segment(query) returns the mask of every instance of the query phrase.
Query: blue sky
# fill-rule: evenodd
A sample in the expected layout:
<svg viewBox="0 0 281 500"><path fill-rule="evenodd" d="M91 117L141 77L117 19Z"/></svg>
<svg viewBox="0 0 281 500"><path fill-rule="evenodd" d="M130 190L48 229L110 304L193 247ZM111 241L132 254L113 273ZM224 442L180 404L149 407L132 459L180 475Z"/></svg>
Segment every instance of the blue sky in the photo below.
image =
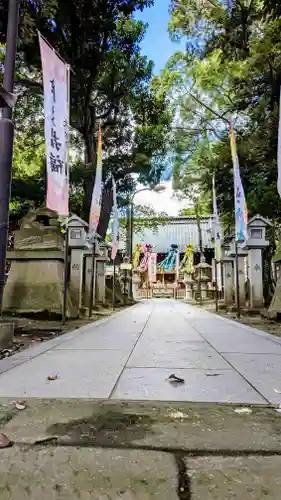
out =
<svg viewBox="0 0 281 500"><path fill-rule="evenodd" d="M154 6L146 9L142 12L138 12L135 18L149 24L145 37L142 43L142 53L154 62L154 74L159 73L165 66L168 60L175 52L184 48L184 42L180 43L175 43L170 40L168 31L169 13L169 8L170 0L154 0ZM172 183L170 179L171 177L171 165L168 167L162 177L161 184L166 185L166 190L162 193L157 193L146 191L142 192L137 195L136 203L141 204L151 204L157 212L165 212L169 215L176 216L181 208L186 207L186 202L180 202L173 197Z"/></svg>
<svg viewBox="0 0 281 500"><path fill-rule="evenodd" d="M170 56L175 52L181 48L181 44L173 42L170 40L168 32L169 12L169 8L170 0L154 0L154 6L146 9L142 12L137 13L136 18L141 20L149 25L144 41L142 43L142 50L143 54L147 55L149 59L153 60L155 65L154 72L156 75L165 65Z"/></svg>

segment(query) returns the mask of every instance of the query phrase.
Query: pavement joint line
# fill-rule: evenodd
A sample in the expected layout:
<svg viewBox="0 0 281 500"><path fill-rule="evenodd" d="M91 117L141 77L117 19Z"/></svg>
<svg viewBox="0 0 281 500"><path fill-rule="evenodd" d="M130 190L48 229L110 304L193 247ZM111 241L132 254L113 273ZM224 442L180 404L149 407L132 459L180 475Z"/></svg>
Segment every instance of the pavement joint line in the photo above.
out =
<svg viewBox="0 0 281 500"><path fill-rule="evenodd" d="M270 401L252 384L235 366L220 352L212 345L196 327L194 327L197 332L217 353L219 355L224 359L235 372L240 375L243 380L267 403L270 404ZM181 312L182 311L180 311L186 322L188 322L187 318L185 318Z"/></svg>
<svg viewBox="0 0 281 500"><path fill-rule="evenodd" d="M281 344L281 338L279 338L269 333L250 326L238 321L239 320L235 320L221 316L213 312L209 311L207 311L202 307L198 305L193 306L199 309L200 309L209 315L218 319L219 319L224 322L227 322L233 325L233 326L240 327L255 336L258 336L279 345Z"/></svg>
<svg viewBox="0 0 281 500"><path fill-rule="evenodd" d="M150 318L153 312L154 306L152 303L152 307L149 314L147 319L144 325L135 342L130 352L129 353L128 357L126 360L120 373L114 384L112 389L108 397L108 399L111 399L119 381L126 368L126 366L129 361L134 350L137 345L139 340L142 335L143 332L147 326Z"/></svg>
<svg viewBox="0 0 281 500"><path fill-rule="evenodd" d="M130 349L126 348L73 348L65 349L61 348L56 348L56 352L61 351L122 351L120 352L124 351L124 352L128 350L131 352L131 347Z"/></svg>
<svg viewBox="0 0 281 500"><path fill-rule="evenodd" d="M192 500L192 494L191 479L188 473L188 469L184 457L180 454L174 452L173 457L175 462L175 466L177 471L177 483L178 481L177 495L179 500Z"/></svg>
<svg viewBox="0 0 281 500"><path fill-rule="evenodd" d="M200 371L205 372L218 372L222 371L231 372L234 370L230 367L231 368L224 368L220 369L216 368L200 368L192 367L194 368L187 367L183 367L163 366L142 366L136 365L138 366L126 366L126 369L156 369L177 370L186 370L184 371L192 370L198 372Z"/></svg>
<svg viewBox="0 0 281 500"><path fill-rule="evenodd" d="M129 444L114 445L108 444L100 444L96 446L94 440L86 439L77 440L61 439L56 436L50 436L34 442L17 441L13 441L14 446L27 451L34 448L57 448L62 447L73 448L98 448L110 450L135 450L147 452L151 452L173 454L178 454L182 457L192 457L196 458L201 457L221 457L225 458L232 457L254 457L259 456L264 457L281 456L281 449L263 449L263 448L254 450L246 448L242 449L214 448L196 448L184 449L179 447L167 446L161 446L143 445L135 443Z"/></svg>
<svg viewBox="0 0 281 500"><path fill-rule="evenodd" d="M228 352L223 351L222 354L237 355L235 354L244 355L251 355L260 356L264 355L269 356L276 356L280 357L281 355L281 353L276 353L270 352L272 353L262 352L249 352L231 351L226 351Z"/></svg>
<svg viewBox="0 0 281 500"><path fill-rule="evenodd" d="M0 380L2 374L11 370L36 358L41 355L54 349L58 346L66 343L73 340L76 337L82 333L87 333L87 330L91 328L97 328L107 322L113 319L117 316L122 315L130 309L135 308L139 304L134 304L133 306L129 306L122 310L116 312L112 315L108 316L97 321L81 327L75 330L69 331L62 335L57 337L57 342L54 342L55 339L52 339L41 344L40 352L32 355L32 351L36 349L39 346L33 346L27 349L22 351L21 353L17 353L13 356L0 360ZM5 369L1 370L2 361L9 365ZM17 356L23 356L27 359L19 359L18 362L15 362ZM70 334L74 335L70 338L63 338L66 336L72 335ZM52 343L52 345L48 347L48 343ZM30 351L30 355L28 354Z"/></svg>

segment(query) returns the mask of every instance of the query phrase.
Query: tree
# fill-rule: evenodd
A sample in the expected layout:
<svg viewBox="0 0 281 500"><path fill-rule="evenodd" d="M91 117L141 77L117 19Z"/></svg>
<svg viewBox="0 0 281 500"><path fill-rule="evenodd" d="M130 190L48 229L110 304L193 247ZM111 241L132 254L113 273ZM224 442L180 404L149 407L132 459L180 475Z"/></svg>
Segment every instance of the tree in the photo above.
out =
<svg viewBox="0 0 281 500"><path fill-rule="evenodd" d="M220 211L229 227L233 225L234 204L233 195L233 175L228 133L228 119L233 118L237 139L241 173L247 200L249 215L259 213L274 220L280 219L281 211L280 199L276 189L276 169L278 114L281 78L280 5L277 1L244 0L218 1L172 0L170 29L172 37L185 37L187 42L185 53L177 53L169 62L158 82L158 91L170 92L175 96L173 107L175 122L173 137L174 153L174 179L181 177L192 164L198 166L200 173L200 192L210 193L212 174L216 172L216 184Z"/></svg>
<svg viewBox="0 0 281 500"><path fill-rule="evenodd" d="M59 53L71 66L71 125L81 138L84 148L84 163L79 183L74 189L76 198L77 192L83 195L82 216L87 220L95 175L96 155L96 135L99 123L102 123L104 156L104 184L101 220L98 230L101 236L105 235L112 206L111 174L113 173L120 190L126 190L132 185L131 174L137 174L142 182L158 183L163 167L166 150L165 139L169 129L169 115L166 108L166 98L157 96L150 86L152 63L140 54L140 43L145 33L145 27L142 22L133 20L134 11L152 5L152 0L34 0L23 0L21 12L19 51L17 65L17 89L26 96L42 96L42 85L39 77L41 68L37 34L38 29ZM3 15L4 21L0 27L0 41L4 41L6 19ZM8 0L1 0L2 7L6 13ZM77 164L76 173L80 170Z"/></svg>
<svg viewBox="0 0 281 500"><path fill-rule="evenodd" d="M135 234L141 234L147 229L148 229L154 232L158 232L162 226L168 222L168 215L164 212L156 212L154 208L148 204L143 205L134 205L134 217L133 226ZM120 213L119 222L119 235L120 241L126 241L127 235L127 221L126 212L127 206L125 200L123 200L123 205L121 205L119 209ZM107 236L107 240L111 242L111 237L112 233L110 229Z"/></svg>

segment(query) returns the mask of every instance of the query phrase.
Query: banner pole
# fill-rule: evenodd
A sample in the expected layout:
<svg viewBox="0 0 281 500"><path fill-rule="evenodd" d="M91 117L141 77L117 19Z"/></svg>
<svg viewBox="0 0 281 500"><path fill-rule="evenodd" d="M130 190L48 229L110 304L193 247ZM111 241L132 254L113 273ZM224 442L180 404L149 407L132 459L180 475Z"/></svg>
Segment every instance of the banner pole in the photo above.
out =
<svg viewBox="0 0 281 500"><path fill-rule="evenodd" d="M64 279L63 300L62 321L63 326L66 322L67 310L67 304L68 274L68 263L69 243L69 228L67 225L66 229L65 242L64 264Z"/></svg>
<svg viewBox="0 0 281 500"><path fill-rule="evenodd" d="M94 238L92 249L92 265L91 276L90 289L89 308L89 318L93 317L92 316L93 307L93 303L95 296L95 289L94 291L95 285L95 257L96 245L96 241Z"/></svg>
<svg viewBox="0 0 281 500"><path fill-rule="evenodd" d="M238 244L236 240L235 242L235 264L236 282L236 294L237 312L237 317L239 320L241 315L240 304L240 293L239 278L238 259Z"/></svg>
<svg viewBox="0 0 281 500"><path fill-rule="evenodd" d="M115 258L113 261L113 283L112 287L113 285L112 292L112 307L114 311L115 305L115 271L116 267L115 262Z"/></svg>
<svg viewBox="0 0 281 500"><path fill-rule="evenodd" d="M217 284L218 278L217 265L218 263L216 259L215 260L215 309L217 313L218 311L218 282Z"/></svg>

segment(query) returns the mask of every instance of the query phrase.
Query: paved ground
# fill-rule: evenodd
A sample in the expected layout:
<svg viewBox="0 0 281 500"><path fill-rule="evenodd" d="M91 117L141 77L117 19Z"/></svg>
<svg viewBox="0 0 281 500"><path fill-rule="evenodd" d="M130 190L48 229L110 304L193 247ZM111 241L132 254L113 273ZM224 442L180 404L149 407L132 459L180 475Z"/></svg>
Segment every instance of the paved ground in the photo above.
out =
<svg viewBox="0 0 281 500"><path fill-rule="evenodd" d="M27 400L27 409L20 411L12 410L8 401L0 401L0 427L15 442L12 448L0 450L0 500L66 500L71 499L106 500L230 500L245 498L249 500L279 500L281 484L280 474L281 460L281 417L273 408L254 406L250 414L238 414L235 407L211 404L185 403L177 404L140 402L136 403L115 401L95 402L87 400Z"/></svg>
<svg viewBox="0 0 281 500"><path fill-rule="evenodd" d="M171 300L155 300L142 303L115 316L42 344L0 362L0 428L14 443L14 447L0 450L0 500L65 500L69 499L98 500L229 500L244 498L251 500L280 500L281 434L281 415L268 402L279 404L281 397L274 389L281 390L281 340L182 303ZM184 385L172 386L167 379L172 372L186 379ZM10 402L14 399L25 399L26 408L18 411ZM57 380L47 381L47 375L58 374ZM247 413L241 413L239 403L247 405ZM213 403L235 403L227 406Z"/></svg>
<svg viewBox="0 0 281 500"><path fill-rule="evenodd" d="M206 311L169 299L157 299L144 302L113 317L69 333L0 362L0 397L17 398L37 397L42 398L91 398L121 400L187 401L253 404L264 405L270 403L279 404L281 396L277 391L281 389L281 339L216 316ZM174 386L166 379L172 373L184 378L186 384ZM58 374L57 380L47 381L48 375Z"/></svg>

